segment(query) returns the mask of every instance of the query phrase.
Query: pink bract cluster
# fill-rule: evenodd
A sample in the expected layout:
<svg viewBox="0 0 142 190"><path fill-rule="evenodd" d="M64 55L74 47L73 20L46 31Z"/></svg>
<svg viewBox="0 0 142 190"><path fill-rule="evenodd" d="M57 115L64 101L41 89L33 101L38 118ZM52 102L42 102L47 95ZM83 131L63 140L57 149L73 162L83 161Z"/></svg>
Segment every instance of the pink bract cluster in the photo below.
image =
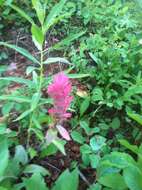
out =
<svg viewBox="0 0 142 190"><path fill-rule="evenodd" d="M53 82L52 84L48 86L48 92L49 96L53 99L54 103L54 107L52 108L48 111L50 115L51 115L57 119L60 121L58 122L60 122L66 119L71 117L71 114L67 112L68 107L69 109L70 104L73 99L72 95L71 97L70 95L72 88L71 84L68 77L62 72L57 74L54 77Z"/></svg>

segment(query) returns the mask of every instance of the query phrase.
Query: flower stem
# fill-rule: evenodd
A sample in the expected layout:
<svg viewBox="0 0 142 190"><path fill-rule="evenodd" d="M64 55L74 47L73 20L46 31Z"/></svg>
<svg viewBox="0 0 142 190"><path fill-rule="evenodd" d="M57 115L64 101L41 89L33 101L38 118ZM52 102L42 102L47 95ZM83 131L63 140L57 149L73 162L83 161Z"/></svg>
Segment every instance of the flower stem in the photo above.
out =
<svg viewBox="0 0 142 190"><path fill-rule="evenodd" d="M39 87L38 92L40 93L42 88L43 76L43 55L44 57L43 53L43 49L41 49L40 56L40 74L39 78L40 76L39 81Z"/></svg>
<svg viewBox="0 0 142 190"><path fill-rule="evenodd" d="M40 52L40 70L39 81L39 85L38 90L39 96L41 93L42 88L43 76L43 58L44 56L43 51L43 47ZM27 147L28 149L30 144L31 130L33 121L32 120L35 110L36 112L36 107L32 112L30 118L30 122L28 132L27 143Z"/></svg>

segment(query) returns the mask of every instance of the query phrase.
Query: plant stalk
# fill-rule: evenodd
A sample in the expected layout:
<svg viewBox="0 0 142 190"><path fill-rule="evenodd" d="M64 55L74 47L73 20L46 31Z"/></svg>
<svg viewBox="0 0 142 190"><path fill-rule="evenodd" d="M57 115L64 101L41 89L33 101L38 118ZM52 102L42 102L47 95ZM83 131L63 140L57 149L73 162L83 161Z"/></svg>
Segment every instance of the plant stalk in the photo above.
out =
<svg viewBox="0 0 142 190"><path fill-rule="evenodd" d="M43 49L43 47L40 52L40 72L39 79L39 83L38 92L40 96L42 88L43 76L43 58L44 56L43 51L44 53ZM32 123L32 121L33 115L36 110L35 108L34 110L31 114L30 118L30 122L28 132L27 143L27 147L28 149L30 144L31 130L33 121Z"/></svg>

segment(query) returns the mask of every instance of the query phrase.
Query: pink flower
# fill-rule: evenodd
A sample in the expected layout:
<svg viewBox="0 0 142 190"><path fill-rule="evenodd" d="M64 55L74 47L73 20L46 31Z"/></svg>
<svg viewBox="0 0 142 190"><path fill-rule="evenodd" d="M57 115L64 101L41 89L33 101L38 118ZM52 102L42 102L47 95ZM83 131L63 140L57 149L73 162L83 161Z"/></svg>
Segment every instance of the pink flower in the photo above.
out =
<svg viewBox="0 0 142 190"><path fill-rule="evenodd" d="M53 99L54 103L54 107L49 110L49 114L53 116L60 121L62 121L66 119L71 117L71 114L67 112L68 107L69 109L70 104L73 99L72 95L71 97L70 95L72 88L71 84L68 77L62 72L55 75L55 76L52 84L48 86L48 92L49 96Z"/></svg>
<svg viewBox="0 0 142 190"><path fill-rule="evenodd" d="M55 75L55 76L52 84L48 86L48 92L49 96L53 99L54 103L54 107L52 108L48 111L51 116L53 116L57 123L56 122L56 127L62 137L67 140L70 140L70 138L69 134L65 128L60 125L61 122L66 119L71 117L71 113L68 113L67 110L68 109L73 98L70 94L72 89L72 87L68 77L62 72Z"/></svg>

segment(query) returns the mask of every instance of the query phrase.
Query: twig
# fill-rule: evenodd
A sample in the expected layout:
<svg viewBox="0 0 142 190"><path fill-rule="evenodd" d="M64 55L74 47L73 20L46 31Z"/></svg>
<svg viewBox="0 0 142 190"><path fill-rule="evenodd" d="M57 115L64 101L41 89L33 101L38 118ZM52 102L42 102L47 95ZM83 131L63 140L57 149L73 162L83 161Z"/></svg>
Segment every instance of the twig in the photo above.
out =
<svg viewBox="0 0 142 190"><path fill-rule="evenodd" d="M55 169L59 172L61 172L61 170L55 166L47 162L46 163L47 165ZM44 161L43 162L44 164Z"/></svg>
<svg viewBox="0 0 142 190"><path fill-rule="evenodd" d="M79 169L79 174L83 181L89 186L92 185L90 183L80 170Z"/></svg>

